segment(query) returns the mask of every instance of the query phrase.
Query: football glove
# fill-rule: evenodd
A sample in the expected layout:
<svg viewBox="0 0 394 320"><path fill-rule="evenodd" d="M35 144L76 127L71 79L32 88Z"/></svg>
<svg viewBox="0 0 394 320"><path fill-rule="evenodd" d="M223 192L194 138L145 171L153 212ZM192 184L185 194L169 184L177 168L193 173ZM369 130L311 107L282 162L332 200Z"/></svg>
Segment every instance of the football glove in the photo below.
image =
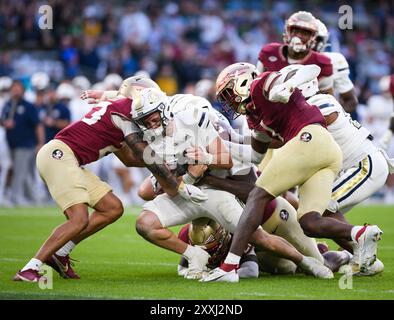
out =
<svg viewBox="0 0 394 320"><path fill-rule="evenodd" d="M208 199L208 195L201 190L197 187L190 184L186 184L182 181L178 187L178 192L180 196L186 200L190 201L194 203L198 204Z"/></svg>

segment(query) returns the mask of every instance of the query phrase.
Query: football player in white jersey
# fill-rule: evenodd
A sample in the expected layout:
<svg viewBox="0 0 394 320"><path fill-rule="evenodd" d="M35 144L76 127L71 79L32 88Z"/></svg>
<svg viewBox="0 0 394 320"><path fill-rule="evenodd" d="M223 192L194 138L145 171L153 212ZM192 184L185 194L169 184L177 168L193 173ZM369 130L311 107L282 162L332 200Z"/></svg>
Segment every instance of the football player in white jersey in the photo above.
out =
<svg viewBox="0 0 394 320"><path fill-rule="evenodd" d="M312 49L323 54L330 58L331 62L333 66L333 87L334 93L339 95L341 104L346 112L353 112L357 109L358 101L357 96L355 92L354 86L352 82L349 77L350 72L349 69L349 65L345 57L339 52L323 52L327 46L327 42L329 37L329 33L324 23L317 19L318 27L318 34L316 38L315 46Z"/></svg>
<svg viewBox="0 0 394 320"><path fill-rule="evenodd" d="M144 137L154 151L161 156L174 172L186 171L182 178L185 183L190 184L195 183L207 169L218 172L231 170L233 164L230 154L211 122L210 115L201 108L191 106L174 114L168 125L164 125L168 120L163 108L154 108L145 102L151 88L141 91L140 106L136 105L133 120L144 133ZM166 194L161 194L145 204L136 224L137 232L147 240L159 246L183 255L189 261L189 271L185 278L200 278L210 255L200 248L191 246L177 238L175 234L166 227L185 224L199 217L207 217L213 219L219 223L227 230L234 231L243 210L242 206L233 194L204 185L199 187L207 194L208 199L197 204L185 201L180 196L170 197ZM253 236L253 241L260 246L292 261L306 272L322 278L333 278L332 272L320 262L313 258L304 256L285 240L279 237L266 233L262 228L258 228ZM138 97L132 101L138 101Z"/></svg>
<svg viewBox="0 0 394 320"><path fill-rule="evenodd" d="M309 103L318 107L326 119L328 129L341 149L343 154L343 163L340 173L334 182L331 200L327 209L323 215L345 221L344 214L356 205L368 198L377 191L384 186L386 180L389 173L394 173L394 160L388 158L384 151L376 147L372 141L373 138L369 131L361 126L357 121L352 120L350 116L332 95L322 94L318 93L317 78L298 87L306 98ZM360 254L357 250L354 246L352 263L355 271L362 275L369 275L374 274L383 270L383 266L380 261L375 262L371 267L361 270L358 269ZM285 79L288 74L301 67L301 65L293 65L285 68L280 71ZM347 240L335 240L345 249L352 251L352 248Z"/></svg>

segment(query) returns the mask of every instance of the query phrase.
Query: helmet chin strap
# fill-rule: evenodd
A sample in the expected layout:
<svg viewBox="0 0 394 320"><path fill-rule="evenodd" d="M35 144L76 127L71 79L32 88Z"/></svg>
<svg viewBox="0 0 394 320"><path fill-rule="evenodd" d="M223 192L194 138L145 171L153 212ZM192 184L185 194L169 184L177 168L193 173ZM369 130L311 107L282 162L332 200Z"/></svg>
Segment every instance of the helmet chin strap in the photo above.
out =
<svg viewBox="0 0 394 320"><path fill-rule="evenodd" d="M302 43L301 39L299 37L295 36L296 37L292 37L290 42L289 45L292 49L294 51L298 53L301 52L303 52L307 50L307 46L306 45Z"/></svg>

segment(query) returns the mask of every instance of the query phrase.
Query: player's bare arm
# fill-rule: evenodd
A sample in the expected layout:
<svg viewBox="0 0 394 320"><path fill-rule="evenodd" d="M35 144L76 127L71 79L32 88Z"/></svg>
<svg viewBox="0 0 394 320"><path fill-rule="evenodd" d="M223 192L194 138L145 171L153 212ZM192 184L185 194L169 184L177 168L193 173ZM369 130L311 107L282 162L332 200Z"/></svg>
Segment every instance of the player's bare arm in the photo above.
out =
<svg viewBox="0 0 394 320"><path fill-rule="evenodd" d="M343 107L346 112L350 113L356 111L356 110L358 103L358 99L354 89L353 87L352 89L344 93L342 93L341 92L339 101L340 103Z"/></svg>
<svg viewBox="0 0 394 320"><path fill-rule="evenodd" d="M127 167L145 167L146 165L141 159L137 157L129 147L125 144L121 149L113 153L119 158L119 160Z"/></svg>
<svg viewBox="0 0 394 320"><path fill-rule="evenodd" d="M171 196L175 196L177 194L178 182L176 178L170 171L165 163L163 162L158 163L157 161L153 161L153 163L145 163L143 156L145 151L149 154L154 154L153 150L149 146L143 139L142 133L137 133L133 133L125 137L125 141L130 148L139 160L144 162L146 167L149 169L156 178L167 194Z"/></svg>
<svg viewBox="0 0 394 320"><path fill-rule="evenodd" d="M250 193L254 186L256 179L255 173L251 170L247 175L232 176L227 178L220 178L215 176L209 175L204 176L198 183L209 185L220 190L223 190L235 195L240 200L245 203Z"/></svg>

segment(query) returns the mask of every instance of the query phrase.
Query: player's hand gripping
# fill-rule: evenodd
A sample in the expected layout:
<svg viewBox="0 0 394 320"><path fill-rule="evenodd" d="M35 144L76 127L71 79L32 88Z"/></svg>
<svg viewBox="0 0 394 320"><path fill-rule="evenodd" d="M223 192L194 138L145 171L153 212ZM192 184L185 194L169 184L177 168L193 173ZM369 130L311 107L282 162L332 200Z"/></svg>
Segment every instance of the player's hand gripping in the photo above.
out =
<svg viewBox="0 0 394 320"><path fill-rule="evenodd" d="M93 104L98 103L104 92L105 91L99 90L86 90L81 94L80 98L83 100L90 99L87 101L89 104Z"/></svg>

